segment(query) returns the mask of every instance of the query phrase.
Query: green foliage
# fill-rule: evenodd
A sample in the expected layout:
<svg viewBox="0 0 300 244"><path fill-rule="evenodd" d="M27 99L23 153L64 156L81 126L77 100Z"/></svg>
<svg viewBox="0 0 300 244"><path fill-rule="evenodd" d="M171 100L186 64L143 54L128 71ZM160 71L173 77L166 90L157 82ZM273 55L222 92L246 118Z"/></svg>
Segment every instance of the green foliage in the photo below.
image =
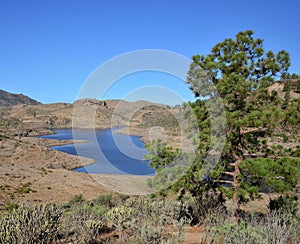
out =
<svg viewBox="0 0 300 244"><path fill-rule="evenodd" d="M14 210L18 208L20 206L18 204L14 203L8 203L4 205L3 208L4 211L10 213Z"/></svg>
<svg viewBox="0 0 300 244"><path fill-rule="evenodd" d="M291 152L291 156L300 158L300 146L298 146L295 150Z"/></svg>
<svg viewBox="0 0 300 244"><path fill-rule="evenodd" d="M288 73L286 74L285 74L281 77L284 79L296 79L300 78L298 74L292 73L293 74Z"/></svg>
<svg viewBox="0 0 300 244"><path fill-rule="evenodd" d="M299 169L300 167L300 159L296 158L281 158L277 159L265 158L258 158L254 160L250 159L245 160L241 164L241 168L245 176L248 176L245 180L248 185L259 187L264 187L264 190L268 190L270 192L279 192L281 193L292 190L296 187L299 181L300 173Z"/></svg>
<svg viewBox="0 0 300 244"><path fill-rule="evenodd" d="M76 196L75 194L65 206L67 207L67 206L69 207L75 204L80 203L84 201L83 195L81 194L77 194Z"/></svg>
<svg viewBox="0 0 300 244"><path fill-rule="evenodd" d="M271 51L265 52L263 48L263 39L253 39L253 31L247 30L237 34L235 39L228 38L214 46L211 51L207 56L199 55L194 56L188 76L187 83L191 85L191 89L194 91L195 95L204 97L214 95L209 87L210 83L216 86L221 96L228 104L227 106L235 110L244 106L245 99L249 91L265 88L273 81L273 77L286 74L290 65L289 54L285 51L281 51L275 54Z"/></svg>
<svg viewBox="0 0 300 244"><path fill-rule="evenodd" d="M162 226L157 225L157 224L150 221L148 221L141 225L139 236L139 239L141 243L160 243L162 239L162 233L163 229Z"/></svg>
<svg viewBox="0 0 300 244"><path fill-rule="evenodd" d="M193 160L194 154L191 158L188 154L182 152L178 149L173 149L172 147L168 146L160 140L156 140L146 146L149 153L146 158L150 161L149 165L156 170L156 175L152 179L148 179L148 184L152 187L159 191L166 189L178 182L186 172L189 166Z"/></svg>
<svg viewBox="0 0 300 244"><path fill-rule="evenodd" d="M285 81L283 89L284 92L290 92L292 90L297 93L299 93L300 91L300 81L299 77L295 77L297 78L292 78L285 80Z"/></svg>
<svg viewBox="0 0 300 244"><path fill-rule="evenodd" d="M268 206L268 209L272 212L276 212L286 214L290 214L294 216L296 216L298 211L298 198L295 196L290 196L286 195L284 196L280 196L274 199L270 199Z"/></svg>
<svg viewBox="0 0 300 244"><path fill-rule="evenodd" d="M0 134L0 141L5 140L3 139L8 139L8 137L4 135Z"/></svg>
<svg viewBox="0 0 300 244"><path fill-rule="evenodd" d="M223 192L219 191L215 188L212 187L208 185L200 187L196 190L195 188L192 192L192 197L190 201L190 206L192 210L193 222L194 224L198 223L202 224L205 220L206 219L213 214L222 214L226 213L225 200L223 193Z"/></svg>
<svg viewBox="0 0 300 244"><path fill-rule="evenodd" d="M286 81L288 82L285 82L283 89L284 92L290 92L291 90L291 81Z"/></svg>
<svg viewBox="0 0 300 244"><path fill-rule="evenodd" d="M173 188L184 173L186 171L186 167L182 165L178 164L178 165L172 167L166 168L160 170L156 173L155 177L151 178L148 179L147 182L150 187L154 188L159 191L161 191L165 189L168 189L171 185Z"/></svg>
<svg viewBox="0 0 300 244"><path fill-rule="evenodd" d="M128 198L123 201L114 201L114 207L110 207L106 199L110 199L110 195L92 200L78 202L69 208L59 208L53 205L43 205L30 208L22 206L0 216L0 243L116 243L120 242L133 243L184 243L183 237L189 226L203 224L201 235L206 237L207 242L201 243L284 243L288 241L292 243L297 243L300 230L299 218L285 211L273 211L269 214L253 216L243 215L238 223L232 223L222 203L219 207L217 203L225 201L207 186L210 191L201 193L194 193L197 197L182 193L180 200L174 200L157 197L153 200L146 196L139 196ZM279 200L275 205L288 209L293 205ZM118 238L114 233L114 228L107 227L112 225L120 231Z"/></svg>
<svg viewBox="0 0 300 244"><path fill-rule="evenodd" d="M110 206L108 207L112 206L112 196L111 194L109 195L102 195L97 198L91 202L93 202L93 204L108 206Z"/></svg>
<svg viewBox="0 0 300 244"><path fill-rule="evenodd" d="M292 129L296 132L299 132L299 127L300 109L300 99L294 100L290 100L289 97L287 101L286 99L283 104L284 111L283 111L281 124L286 128Z"/></svg>
<svg viewBox="0 0 300 244"><path fill-rule="evenodd" d="M219 163L210 175L217 183L232 182L233 187L225 191L232 196L238 210L240 204L258 196L258 190L264 183L273 190L282 192L293 187L298 178L292 179L299 170L299 164L292 160L272 160L264 159L260 157L278 156L283 157L285 148L271 150L267 140L280 126L297 131L300 115L299 101L286 97L284 102L279 100L276 93L269 93L267 89L278 77L287 78L290 64L289 54L285 51L280 51L276 54L271 51L265 51L263 47L263 40L253 38L253 31L248 30L238 33L234 39L228 38L214 46L208 55L195 55L188 74L187 81L196 97L200 97L202 101L197 101L191 104L197 117L200 134L199 138L198 157L200 161L206 157L212 141L217 140L216 132L212 133L210 126L211 117L218 120L218 117L212 115L219 111L216 106L210 105L220 96L223 100L227 123L226 128L226 137L227 143L224 148ZM294 83L286 82L285 90L291 89ZM289 138L285 137L284 142L288 142Z"/></svg>
<svg viewBox="0 0 300 244"><path fill-rule="evenodd" d="M27 182L22 184L18 187L18 189L13 193L18 194L26 194L32 192L36 192L36 191L30 188L30 187L32 183L31 182Z"/></svg>
<svg viewBox="0 0 300 244"><path fill-rule="evenodd" d="M146 148L149 154L146 155L146 159L150 160L150 161L149 165L153 168L158 171L172 165L175 162L179 152L178 150L173 150L172 147L165 145L167 144L161 141L163 140L157 139L159 140L152 141L152 143L146 145Z"/></svg>
<svg viewBox="0 0 300 244"><path fill-rule="evenodd" d="M196 117L197 121L190 121L190 126L189 131L193 132L194 131L198 131L191 128L196 127L197 127L199 132L198 137L196 141L198 148L198 153L204 156L209 149L211 141L211 121L209 112L210 112L205 102L198 99L194 103L190 102L189 105L193 111L189 110L187 112L187 118L189 118L194 117L190 115L190 113L194 113L195 118Z"/></svg>

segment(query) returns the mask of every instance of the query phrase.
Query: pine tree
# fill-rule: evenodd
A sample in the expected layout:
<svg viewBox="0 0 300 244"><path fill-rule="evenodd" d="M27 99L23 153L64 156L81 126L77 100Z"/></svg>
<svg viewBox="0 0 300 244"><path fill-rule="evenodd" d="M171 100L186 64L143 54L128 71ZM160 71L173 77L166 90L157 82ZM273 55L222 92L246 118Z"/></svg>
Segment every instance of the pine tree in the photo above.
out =
<svg viewBox="0 0 300 244"><path fill-rule="evenodd" d="M211 140L210 117L204 105L217 96L215 90L209 87L215 87L223 101L226 117L226 144L218 165L211 174L214 182L231 184L231 188L225 188L232 197L234 208L232 215L237 219L241 203L258 195L258 191L264 184L273 186L274 190L279 189L283 191L290 189L296 185L295 181L299 175L299 160L289 160L290 152L281 146L277 145L272 148L270 139L282 124L288 125L287 107L292 106L299 110L296 103L291 104L289 100L284 111L278 106L280 102L275 93L268 92L267 88L280 77L287 77L290 61L289 54L285 51L281 51L275 54L271 51L265 52L263 46L263 39L253 39L253 31L247 30L237 34L235 39L228 38L213 47L209 55L195 55L188 74L187 82L196 96L201 98L201 102L193 105L199 120L200 132L200 142L198 150L199 158L205 157ZM291 123L295 125L297 120Z"/></svg>

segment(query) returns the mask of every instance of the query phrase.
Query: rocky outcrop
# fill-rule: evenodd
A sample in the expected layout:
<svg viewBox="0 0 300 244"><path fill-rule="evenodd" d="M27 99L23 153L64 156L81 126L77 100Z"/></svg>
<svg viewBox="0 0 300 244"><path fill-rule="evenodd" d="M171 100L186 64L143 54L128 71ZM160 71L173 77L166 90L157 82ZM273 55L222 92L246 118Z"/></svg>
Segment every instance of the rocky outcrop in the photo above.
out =
<svg viewBox="0 0 300 244"><path fill-rule="evenodd" d="M269 93L273 92L274 90L277 94L277 95L280 99L284 99L288 91L290 94L290 98L295 99L296 99L300 98L300 79L292 79L290 80L283 80L276 82L269 87L268 89Z"/></svg>
<svg viewBox="0 0 300 244"><path fill-rule="evenodd" d="M76 100L74 103L75 106L84 106L93 108L93 107L97 108L99 107L103 107L107 108L108 106L107 102L103 100L99 100L86 98L87 99L84 99Z"/></svg>

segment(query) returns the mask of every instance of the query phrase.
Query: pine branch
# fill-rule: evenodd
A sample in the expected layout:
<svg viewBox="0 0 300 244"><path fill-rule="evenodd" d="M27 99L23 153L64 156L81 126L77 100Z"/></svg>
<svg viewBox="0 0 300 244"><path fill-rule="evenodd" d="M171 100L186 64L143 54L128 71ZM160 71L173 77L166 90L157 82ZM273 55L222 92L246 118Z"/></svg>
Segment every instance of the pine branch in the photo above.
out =
<svg viewBox="0 0 300 244"><path fill-rule="evenodd" d="M234 177L235 175L235 173L234 172L224 171L221 173L224 174L229 175Z"/></svg>
<svg viewBox="0 0 300 244"><path fill-rule="evenodd" d="M246 134L255 132L260 131L264 131L268 129L268 127L256 127L254 128L250 128L245 130L241 129L240 130L240 134L244 135Z"/></svg>
<svg viewBox="0 0 300 244"><path fill-rule="evenodd" d="M244 157L247 158L245 157L249 158L253 158L262 157L266 158L268 156L264 153L251 154L247 153L249 154L243 154Z"/></svg>
<svg viewBox="0 0 300 244"><path fill-rule="evenodd" d="M278 159L286 158L291 159L298 159L298 157L286 156L273 156L269 155L269 157L267 154L263 153L260 153L256 154L244 154L243 156L246 158L256 158L261 157L263 158ZM236 164L232 163L228 165L235 166L235 165Z"/></svg>
<svg viewBox="0 0 300 244"><path fill-rule="evenodd" d="M233 184L233 182L228 180L213 180L214 183L222 183Z"/></svg>
<svg viewBox="0 0 300 244"><path fill-rule="evenodd" d="M234 150L231 142L229 138L230 138L230 133L228 129L226 133L227 137L227 142L229 146L231 155L236 162L239 162L240 160L239 156L238 156Z"/></svg>

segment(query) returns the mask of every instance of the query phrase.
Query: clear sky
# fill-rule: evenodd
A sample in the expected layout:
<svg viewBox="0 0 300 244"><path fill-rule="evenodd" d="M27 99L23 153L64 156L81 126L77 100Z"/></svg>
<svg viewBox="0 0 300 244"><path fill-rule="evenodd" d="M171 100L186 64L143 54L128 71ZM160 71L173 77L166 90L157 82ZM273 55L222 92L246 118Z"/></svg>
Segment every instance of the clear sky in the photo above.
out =
<svg viewBox="0 0 300 244"><path fill-rule="evenodd" d="M22 93L44 103L61 102L74 102L85 80L98 66L118 55L141 49L163 49L183 55L189 58L196 54L207 54L214 45L228 37L234 37L237 32L249 29L254 30L254 37L264 39L264 46L266 50L278 51L284 49L290 53L292 64L290 72L300 73L300 14L300 0L255 0L249 1L209 0L69 0L0 0L0 89L6 90L13 93ZM123 98L125 94L137 88L141 84L145 86L149 85L166 86L173 91L180 92L185 99L189 100L192 96L184 81L169 75L150 72L146 72L142 74L130 75L121 80L106 94L104 98Z"/></svg>

